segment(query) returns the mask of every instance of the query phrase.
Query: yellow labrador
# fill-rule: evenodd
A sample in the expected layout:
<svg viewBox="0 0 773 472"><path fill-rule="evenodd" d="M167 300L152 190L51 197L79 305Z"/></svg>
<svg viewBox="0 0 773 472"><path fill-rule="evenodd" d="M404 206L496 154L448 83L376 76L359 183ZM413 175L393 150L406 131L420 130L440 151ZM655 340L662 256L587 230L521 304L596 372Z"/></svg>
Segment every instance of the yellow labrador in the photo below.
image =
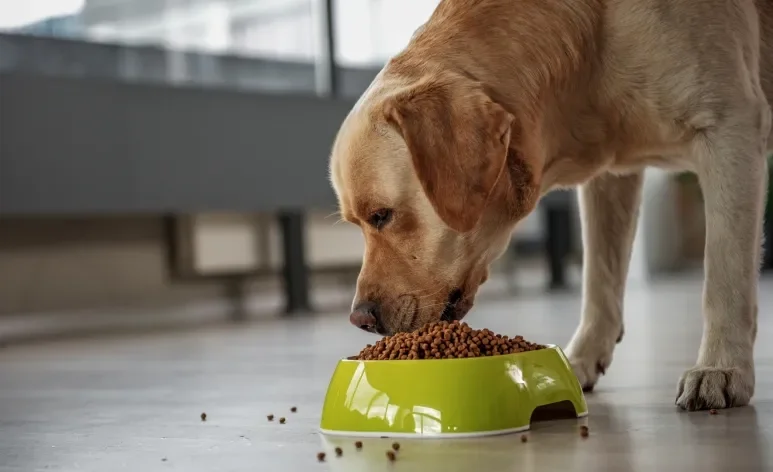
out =
<svg viewBox="0 0 773 472"><path fill-rule="evenodd" d="M427 23L418 30L405 50L389 61L347 117L333 146L330 171L343 218L361 227L367 244L350 321L363 329L384 334L414 329L431 320L462 318L471 307L478 287L486 280L489 265L504 251L515 224L534 208L540 196L558 187L580 186L585 261L582 318L566 351L583 386L590 389L610 364L615 345L623 335L623 298L645 167L653 166L697 172L705 195L707 222L703 338L696 363L679 381L677 405L688 410L747 405L754 392L753 346L756 335L758 270L763 202L767 184L766 153L772 120L767 97L773 92L773 0L443 0Z"/></svg>

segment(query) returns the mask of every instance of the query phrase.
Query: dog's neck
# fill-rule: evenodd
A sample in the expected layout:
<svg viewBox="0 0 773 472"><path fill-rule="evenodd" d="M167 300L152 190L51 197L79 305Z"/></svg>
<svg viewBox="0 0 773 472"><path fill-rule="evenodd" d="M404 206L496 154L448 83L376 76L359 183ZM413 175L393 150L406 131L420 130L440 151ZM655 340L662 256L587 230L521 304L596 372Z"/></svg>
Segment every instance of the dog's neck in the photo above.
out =
<svg viewBox="0 0 773 472"><path fill-rule="evenodd" d="M404 51L390 61L390 68L402 74L420 74L439 69L452 69L484 84L493 98L519 118L531 121L540 118L544 101L557 92L570 91L578 80L583 80L590 69L591 61L595 56L601 22L599 0L444 0L439 5L427 23L418 30Z"/></svg>
<svg viewBox="0 0 773 472"><path fill-rule="evenodd" d="M393 58L386 69L387 74L398 80L417 80L424 75L451 70L483 84L490 96L516 117L512 142L513 150L526 159L543 192L568 183L562 181L573 172L557 169L554 160L558 159L563 143L574 138L568 124L585 109L593 98L585 95L594 89L592 73L598 56L599 38L604 8L598 0L443 0L426 24L417 31L404 52Z"/></svg>

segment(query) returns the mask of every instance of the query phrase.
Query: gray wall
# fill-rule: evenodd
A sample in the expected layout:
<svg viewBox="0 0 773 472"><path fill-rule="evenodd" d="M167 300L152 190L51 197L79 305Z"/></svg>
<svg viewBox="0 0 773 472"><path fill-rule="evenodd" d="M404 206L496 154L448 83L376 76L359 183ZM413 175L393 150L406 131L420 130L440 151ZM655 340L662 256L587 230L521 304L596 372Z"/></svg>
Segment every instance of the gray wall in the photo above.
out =
<svg viewBox="0 0 773 472"><path fill-rule="evenodd" d="M378 72L370 69L339 69L343 100L315 97L315 65L177 52L173 54L158 48L96 44L80 41L0 34L0 215L45 214L157 213L226 210L256 212L298 207L327 209L334 202L327 178L327 157L336 131L354 101ZM177 66L178 75L168 73Z"/></svg>
<svg viewBox="0 0 773 472"><path fill-rule="evenodd" d="M348 101L327 100L311 96L283 96L210 89L179 88L108 81L5 74L0 76L0 214L183 212L213 210L260 211L291 207L324 208L334 203L327 177L327 156L336 131L352 104Z"/></svg>

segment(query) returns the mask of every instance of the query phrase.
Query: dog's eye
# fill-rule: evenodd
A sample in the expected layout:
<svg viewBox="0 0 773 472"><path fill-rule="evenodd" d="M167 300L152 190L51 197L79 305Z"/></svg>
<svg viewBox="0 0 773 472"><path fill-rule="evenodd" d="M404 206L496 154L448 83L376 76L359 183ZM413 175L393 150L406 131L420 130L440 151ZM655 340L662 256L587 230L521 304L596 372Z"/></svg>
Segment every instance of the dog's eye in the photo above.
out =
<svg viewBox="0 0 773 472"><path fill-rule="evenodd" d="M385 209L380 209L372 213L368 219L368 224L379 230L383 228L387 224L391 221L394 212L390 209L383 208Z"/></svg>

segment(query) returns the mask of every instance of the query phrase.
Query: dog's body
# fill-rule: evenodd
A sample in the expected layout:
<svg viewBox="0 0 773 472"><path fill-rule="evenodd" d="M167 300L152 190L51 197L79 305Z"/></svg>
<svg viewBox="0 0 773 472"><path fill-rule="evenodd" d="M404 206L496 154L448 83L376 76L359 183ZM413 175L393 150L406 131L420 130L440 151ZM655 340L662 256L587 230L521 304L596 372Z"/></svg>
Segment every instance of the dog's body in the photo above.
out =
<svg viewBox="0 0 773 472"><path fill-rule="evenodd" d="M412 329L433 319L464 317L488 273L488 265L504 251L514 225L534 208L540 196L555 188L580 185L585 256L582 319L566 351L583 386L590 389L611 362L614 347L623 335L622 305L629 259L636 223L645 166L697 172L704 192L707 221L704 302L704 334L697 362L680 380L677 404L684 409L720 408L747 404L754 391L753 347L756 335L757 287L763 201L767 185L766 151L772 121L768 101L773 98L773 0L444 0L403 52L390 61L345 120L333 149L330 172L344 218L362 226L367 247L351 320L365 329L386 333Z"/></svg>

